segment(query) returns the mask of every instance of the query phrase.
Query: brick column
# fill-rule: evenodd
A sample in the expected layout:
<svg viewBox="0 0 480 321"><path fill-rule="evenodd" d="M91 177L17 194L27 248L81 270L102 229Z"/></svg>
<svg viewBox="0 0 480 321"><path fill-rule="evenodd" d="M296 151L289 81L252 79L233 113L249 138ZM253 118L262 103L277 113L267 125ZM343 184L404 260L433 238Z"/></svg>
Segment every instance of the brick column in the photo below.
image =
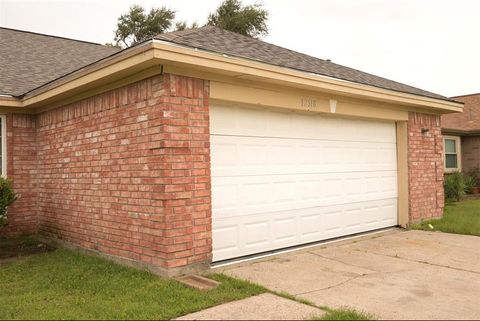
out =
<svg viewBox="0 0 480 321"><path fill-rule="evenodd" d="M163 228L164 232L159 244L165 253L165 257L156 262L169 269L190 267L196 269L209 264L212 256L211 215L210 145L209 140L209 92L208 81L166 74L162 81L158 106L162 116L158 118L160 130L151 147L155 157L160 157L159 174L163 181L161 188L165 220Z"/></svg>
<svg viewBox="0 0 480 321"><path fill-rule="evenodd" d="M443 140L441 132L441 125L440 116L434 115L410 112L408 124L408 160L409 182L409 203L410 221L412 222L433 217L439 217L443 215L444 201L443 178Z"/></svg>

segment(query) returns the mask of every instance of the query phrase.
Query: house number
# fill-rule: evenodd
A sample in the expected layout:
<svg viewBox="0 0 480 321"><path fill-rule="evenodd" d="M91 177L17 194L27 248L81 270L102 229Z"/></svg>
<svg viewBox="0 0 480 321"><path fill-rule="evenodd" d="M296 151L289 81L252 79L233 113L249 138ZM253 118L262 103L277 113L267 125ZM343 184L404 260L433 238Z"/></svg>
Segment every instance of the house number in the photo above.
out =
<svg viewBox="0 0 480 321"><path fill-rule="evenodd" d="M301 107L304 108L315 108L317 107L317 103L316 99L304 97L302 97L301 100Z"/></svg>

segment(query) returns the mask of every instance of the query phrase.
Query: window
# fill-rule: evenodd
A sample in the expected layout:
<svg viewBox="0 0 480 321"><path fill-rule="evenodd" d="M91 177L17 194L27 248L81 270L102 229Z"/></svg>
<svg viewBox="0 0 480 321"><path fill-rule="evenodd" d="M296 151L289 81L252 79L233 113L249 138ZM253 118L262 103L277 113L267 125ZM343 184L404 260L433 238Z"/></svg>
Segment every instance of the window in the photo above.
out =
<svg viewBox="0 0 480 321"><path fill-rule="evenodd" d="M460 137L456 136L444 136L444 157L445 171L450 172L461 171L461 167L460 144Z"/></svg>
<svg viewBox="0 0 480 321"><path fill-rule="evenodd" d="M6 119L5 115L0 115L0 175L6 177Z"/></svg>

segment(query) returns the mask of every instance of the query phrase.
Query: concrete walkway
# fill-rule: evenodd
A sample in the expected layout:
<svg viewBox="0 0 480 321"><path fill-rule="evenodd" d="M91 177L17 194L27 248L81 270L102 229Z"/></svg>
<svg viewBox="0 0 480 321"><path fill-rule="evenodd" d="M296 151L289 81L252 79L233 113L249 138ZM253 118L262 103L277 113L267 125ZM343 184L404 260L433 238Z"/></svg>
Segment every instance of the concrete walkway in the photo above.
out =
<svg viewBox="0 0 480 321"><path fill-rule="evenodd" d="M221 272L260 284L272 290L285 292L311 301L317 305L335 308L346 306L371 313L382 319L480 319L480 237L431 232L394 230L380 234L365 236L361 238L319 246L217 269L213 272Z"/></svg>
<svg viewBox="0 0 480 321"><path fill-rule="evenodd" d="M315 317L321 317L324 313L322 310L268 293L237 301L224 304L194 313L180 317L176 320L309 320Z"/></svg>

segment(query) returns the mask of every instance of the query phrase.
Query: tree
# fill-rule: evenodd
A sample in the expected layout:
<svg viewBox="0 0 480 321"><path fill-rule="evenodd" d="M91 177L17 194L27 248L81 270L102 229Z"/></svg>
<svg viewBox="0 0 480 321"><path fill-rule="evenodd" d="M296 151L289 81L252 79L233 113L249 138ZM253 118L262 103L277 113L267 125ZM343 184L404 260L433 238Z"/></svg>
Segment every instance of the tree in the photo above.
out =
<svg viewBox="0 0 480 321"><path fill-rule="evenodd" d="M181 21L183 22L176 22L175 27L175 31L181 31L189 29L195 29L199 27L198 23L195 20L189 27L188 24L186 21Z"/></svg>
<svg viewBox="0 0 480 321"><path fill-rule="evenodd" d="M267 19L268 21L268 11L262 8L261 4L250 5L248 6L243 6L241 0L225 0L217 9L215 12L209 15L207 24L254 38L259 38L268 34Z"/></svg>
<svg viewBox="0 0 480 321"><path fill-rule="evenodd" d="M108 42L104 44L104 46L109 47L121 49L123 48L119 45L121 44L110 42Z"/></svg>
<svg viewBox="0 0 480 321"><path fill-rule="evenodd" d="M172 26L175 15L175 11L164 7L157 9L152 9L147 14L144 8L137 5L133 5L127 14L122 15L118 18L117 29L115 32L115 40L117 45L129 47L136 43L155 36L156 35L168 31Z"/></svg>
<svg viewBox="0 0 480 321"><path fill-rule="evenodd" d="M165 32L199 28L198 24L194 22L189 26L186 21L180 21L174 22L176 11L162 7L157 9L153 8L147 13L145 9L137 4L130 7L128 13L121 15L118 19L115 37L116 46L125 47L129 47L139 42ZM268 12L259 4L244 6L240 0L225 0L214 12L209 15L207 24L251 37L258 38L268 34L267 20L268 18Z"/></svg>

